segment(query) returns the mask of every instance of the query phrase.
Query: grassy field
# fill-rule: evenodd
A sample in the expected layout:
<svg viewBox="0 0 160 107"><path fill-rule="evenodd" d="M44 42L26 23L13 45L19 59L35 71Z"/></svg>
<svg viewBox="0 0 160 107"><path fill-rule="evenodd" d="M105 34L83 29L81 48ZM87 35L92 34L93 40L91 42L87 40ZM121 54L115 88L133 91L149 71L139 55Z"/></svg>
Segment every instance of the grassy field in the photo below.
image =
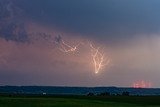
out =
<svg viewBox="0 0 160 107"><path fill-rule="evenodd" d="M139 96L117 96L99 97L95 96L91 97L83 96L51 96L47 97L39 96L9 96L1 96L0 99L0 107L160 107L160 97L152 96L145 97Z"/></svg>

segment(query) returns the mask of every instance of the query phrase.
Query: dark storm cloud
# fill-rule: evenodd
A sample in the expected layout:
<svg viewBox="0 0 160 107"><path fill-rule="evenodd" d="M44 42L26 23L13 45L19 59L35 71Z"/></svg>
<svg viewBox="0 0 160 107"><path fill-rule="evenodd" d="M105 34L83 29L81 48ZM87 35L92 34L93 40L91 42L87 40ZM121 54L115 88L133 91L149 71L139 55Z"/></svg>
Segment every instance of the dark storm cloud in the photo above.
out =
<svg viewBox="0 0 160 107"><path fill-rule="evenodd" d="M159 18L160 20L160 1L158 0L83 0L0 0L0 80L0 84L27 85L37 84L40 85L59 85L82 86L105 86L109 85L130 86L134 81L143 80L154 82L154 86L159 87L158 77L160 69L159 65L160 61L160 38L159 33L160 23ZM107 66L97 75L94 74L94 66L92 61L91 50L87 41L91 41L96 48L103 52L111 59L111 63ZM73 54L62 53L59 48L59 44L63 39L67 44L72 45L82 42L82 45L78 47L78 51ZM104 50L100 47L103 46Z"/></svg>
<svg viewBox="0 0 160 107"><path fill-rule="evenodd" d="M69 32L74 32L79 33L83 35L91 35L91 36L99 38L100 40L104 39L109 40L127 40L137 34L153 34L158 33L160 26L160 15L159 11L160 9L159 4L160 6L160 1L158 0L152 0L154 1L148 0L104 0L31 0L18 0L17 4L23 9L30 18L37 20L42 23L48 24L57 28L68 31Z"/></svg>
<svg viewBox="0 0 160 107"><path fill-rule="evenodd" d="M0 36L1 38L5 38L7 40L13 40L19 42L24 42L28 40L27 33L25 30L25 27L23 22L25 21L21 20L21 17L20 16L24 13L21 13L21 9L19 8L15 5L14 4L11 0L0 0Z"/></svg>

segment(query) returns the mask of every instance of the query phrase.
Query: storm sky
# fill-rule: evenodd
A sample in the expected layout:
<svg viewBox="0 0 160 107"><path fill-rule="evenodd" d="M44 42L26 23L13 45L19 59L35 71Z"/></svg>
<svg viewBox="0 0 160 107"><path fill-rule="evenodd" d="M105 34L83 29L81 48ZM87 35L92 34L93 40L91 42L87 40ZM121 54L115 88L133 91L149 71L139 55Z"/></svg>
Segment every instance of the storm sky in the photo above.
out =
<svg viewBox="0 0 160 107"><path fill-rule="evenodd" d="M0 0L0 85L29 85L74 86L111 86L128 87L132 86L132 82L141 81L151 82L152 87L160 87L159 81L160 71L160 30L160 11L160 1L158 0L91 0ZM105 55L111 59L110 64L107 66L97 74L94 73L94 68L92 60L90 48L88 44L88 41L93 43L95 47L100 47L100 51L106 53ZM73 45L83 42L83 45L79 46L77 52L73 53L64 53L60 51L58 46L54 42L56 35L61 35L62 39L68 44Z"/></svg>

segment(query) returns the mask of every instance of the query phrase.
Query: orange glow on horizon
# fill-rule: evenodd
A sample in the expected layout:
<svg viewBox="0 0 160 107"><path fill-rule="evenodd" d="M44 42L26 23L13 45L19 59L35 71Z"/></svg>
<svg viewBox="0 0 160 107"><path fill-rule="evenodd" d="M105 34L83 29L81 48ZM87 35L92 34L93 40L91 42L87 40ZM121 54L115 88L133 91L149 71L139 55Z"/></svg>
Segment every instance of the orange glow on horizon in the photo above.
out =
<svg viewBox="0 0 160 107"><path fill-rule="evenodd" d="M142 80L142 81L135 82L132 84L133 88L151 88L151 82L146 82Z"/></svg>

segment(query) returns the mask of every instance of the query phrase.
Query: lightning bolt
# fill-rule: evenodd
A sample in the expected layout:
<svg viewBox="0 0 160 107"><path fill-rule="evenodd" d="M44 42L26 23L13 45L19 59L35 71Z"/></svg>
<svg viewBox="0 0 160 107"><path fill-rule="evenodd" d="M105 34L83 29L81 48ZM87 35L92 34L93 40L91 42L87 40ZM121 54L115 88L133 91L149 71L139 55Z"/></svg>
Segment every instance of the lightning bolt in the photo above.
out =
<svg viewBox="0 0 160 107"><path fill-rule="evenodd" d="M66 53L71 52L75 52L79 46L81 44L78 44L74 46L70 46L70 45L66 43L62 40L61 44L60 42L60 46L59 50Z"/></svg>
<svg viewBox="0 0 160 107"><path fill-rule="evenodd" d="M101 70L110 63L110 59L109 58L105 56L105 54L100 51L100 47L96 48L88 41L89 45L89 46L91 49L91 54L94 68L95 74L99 73L100 69ZM72 46L67 43L62 39L60 35L58 36L56 36L55 39L55 43L59 45L59 47L58 47L60 51L65 52L63 53L75 52L77 51L79 46L82 45L86 46L87 45L81 42L79 44Z"/></svg>
<svg viewBox="0 0 160 107"><path fill-rule="evenodd" d="M100 49L100 47L96 48L95 49L91 43L90 44L91 50L91 54L94 66L95 72L96 74L99 73L100 70L104 68L103 67L108 65L110 63L110 59L108 57L106 61L105 56L106 58L105 54L101 53L99 49Z"/></svg>
<svg viewBox="0 0 160 107"><path fill-rule="evenodd" d="M58 47L60 51L64 52L65 53L73 52L77 51L78 48L80 44L83 44L81 43L80 43L74 46L72 46L65 42L59 34L57 37L56 35L54 42L60 47Z"/></svg>

